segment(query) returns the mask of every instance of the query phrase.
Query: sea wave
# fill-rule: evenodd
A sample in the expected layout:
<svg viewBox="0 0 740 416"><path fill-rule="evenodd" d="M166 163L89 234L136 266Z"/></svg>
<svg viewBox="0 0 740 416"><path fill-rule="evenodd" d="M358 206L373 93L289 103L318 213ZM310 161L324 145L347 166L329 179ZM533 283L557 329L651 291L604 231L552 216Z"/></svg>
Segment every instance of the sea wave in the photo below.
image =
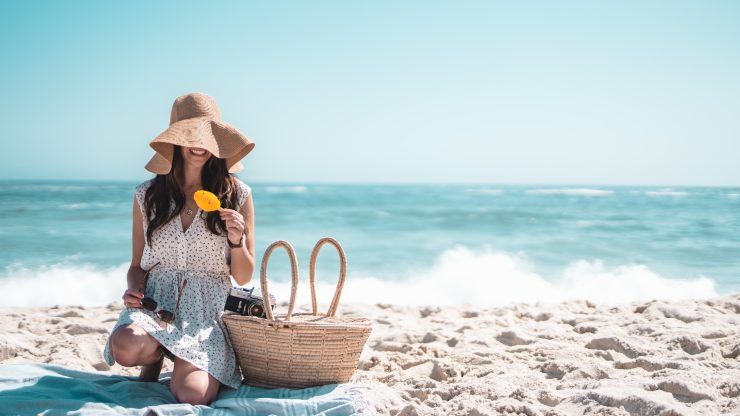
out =
<svg viewBox="0 0 740 416"><path fill-rule="evenodd" d="M0 300L0 307L15 306L47 306L67 304L76 304L86 306L104 305L115 300L120 300L122 295L126 288L126 276L129 264L125 263L115 267L103 268L88 264L76 265L61 264L49 265L31 268L18 265L9 265L0 276L0 293L5 294Z"/></svg>
<svg viewBox="0 0 740 416"><path fill-rule="evenodd" d="M648 191L644 193L648 196L657 197L665 196L672 197L680 197L687 196L689 192L682 191L678 191L668 188L669 189L664 189L653 191Z"/></svg>
<svg viewBox="0 0 740 416"><path fill-rule="evenodd" d="M268 186L264 189L269 193L303 193L308 191L308 188L305 186Z"/></svg>
<svg viewBox="0 0 740 416"><path fill-rule="evenodd" d="M533 189L525 191L527 194L534 195L555 195L578 196L610 196L614 194L614 191L610 190L583 188L568 188L552 189L547 188L543 189Z"/></svg>
<svg viewBox="0 0 740 416"><path fill-rule="evenodd" d="M472 193L486 195L501 195L505 193L505 191L500 189L490 188L470 188L465 191Z"/></svg>
<svg viewBox="0 0 740 416"><path fill-rule="evenodd" d="M97 184L87 185L66 185L44 184L25 183L19 184L7 185L3 184L2 188L4 192L14 192L18 191L31 193L34 192L58 192L62 193L79 192L83 192L100 189L101 185ZM106 188L110 186L102 186Z"/></svg>
<svg viewBox="0 0 740 416"><path fill-rule="evenodd" d="M445 251L429 269L416 272L402 280L390 281L370 276L355 276L346 284L343 299L349 302L361 302L366 301L421 305L436 304L448 305L466 303L481 306L501 306L512 302L553 303L573 299L587 299L594 302L610 304L655 299L675 299L712 297L718 295L713 281L705 276L689 279L667 278L642 265L625 265L609 269L600 261L579 260L572 263L557 276L549 279L533 271L532 265L525 256L493 251L489 248L477 252L463 246L457 246ZM329 299L333 288L332 284L322 284L318 291L324 299Z"/></svg>
<svg viewBox="0 0 740 416"><path fill-rule="evenodd" d="M386 303L424 305L453 305L466 303L483 307L502 306L513 302L552 303L573 299L587 299L593 302L609 304L656 299L704 298L718 296L715 282L707 277L677 278L663 276L642 265L624 265L608 269L601 261L578 260L573 262L556 276L546 277L533 271L533 266L525 255L494 251L488 245L481 250L473 250L464 246L455 246L444 251L429 268L410 272L405 275L391 279L362 272L349 272L342 296L342 303ZM119 300L126 287L128 263L108 268L98 268L88 265L79 266L57 265L32 269L16 266L8 267L0 277L0 307L15 306L49 306L59 304L102 305ZM322 277L316 285L320 303L331 299L336 282L324 281ZM289 298L290 288L288 282L271 282L271 292L280 300ZM301 269L302 279L298 293L298 304L306 304L310 302L306 273ZM259 276L257 272L248 286L259 286Z"/></svg>
<svg viewBox="0 0 740 416"><path fill-rule="evenodd" d="M95 208L107 208L115 206L113 203L104 203L98 202L94 203L90 202L80 202L78 203L63 204L58 207L63 209L70 210L79 210Z"/></svg>

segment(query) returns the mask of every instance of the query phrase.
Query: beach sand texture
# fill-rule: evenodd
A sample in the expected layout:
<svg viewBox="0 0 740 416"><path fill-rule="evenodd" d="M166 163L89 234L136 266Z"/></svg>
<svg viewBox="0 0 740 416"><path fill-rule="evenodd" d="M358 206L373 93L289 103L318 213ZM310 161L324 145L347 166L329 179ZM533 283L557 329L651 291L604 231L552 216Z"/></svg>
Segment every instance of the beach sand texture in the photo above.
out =
<svg viewBox="0 0 740 416"><path fill-rule="evenodd" d="M698 415L740 414L740 294L702 300L637 302L615 306L596 305L587 301L571 301L553 305L517 304L505 307L482 309L470 306L413 307L393 305L343 305L339 314L367 316L373 320L373 332L365 348L354 381L374 386L369 396L379 414L410 415L484 415L507 414L538 415ZM37 308L5 308L0 323L0 362L9 363L31 361L53 363L79 369L109 371L136 376L139 368L107 367L101 356L102 347L123 304L118 302L102 307L61 306ZM172 363L166 359L163 372L172 371Z"/></svg>

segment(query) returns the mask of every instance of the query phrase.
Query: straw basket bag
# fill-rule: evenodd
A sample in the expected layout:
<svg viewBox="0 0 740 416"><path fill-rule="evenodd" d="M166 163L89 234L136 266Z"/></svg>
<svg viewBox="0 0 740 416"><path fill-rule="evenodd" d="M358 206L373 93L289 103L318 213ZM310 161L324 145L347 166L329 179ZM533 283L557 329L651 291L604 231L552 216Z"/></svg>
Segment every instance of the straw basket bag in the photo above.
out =
<svg viewBox="0 0 740 416"><path fill-rule="evenodd" d="M292 283L289 306L287 314L274 315L270 307L265 308L266 318L228 314L222 316L246 384L259 387L273 388L280 387L301 388L326 384L348 382L358 366L359 357L371 331L371 321L365 318L353 317L335 317L346 274L346 259L343 249L333 237L323 237L314 246L310 260L310 282L313 313L293 313L298 281L297 259L292 245L284 240L275 241L267 248L261 262L260 281L263 299L269 299L268 282L266 270L270 255L276 247L286 248L290 259ZM315 261L319 250L326 242L334 245L340 256L340 276L332 301L326 314L318 314L315 287Z"/></svg>

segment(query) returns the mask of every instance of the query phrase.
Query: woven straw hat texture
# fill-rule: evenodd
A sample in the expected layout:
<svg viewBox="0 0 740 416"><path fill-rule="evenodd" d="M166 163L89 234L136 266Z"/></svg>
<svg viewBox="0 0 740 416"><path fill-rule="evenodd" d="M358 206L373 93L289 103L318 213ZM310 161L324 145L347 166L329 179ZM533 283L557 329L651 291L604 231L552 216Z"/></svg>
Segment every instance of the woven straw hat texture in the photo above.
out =
<svg viewBox="0 0 740 416"><path fill-rule="evenodd" d="M206 94L196 92L180 96L174 101L171 112L169 127L149 143L150 147L156 152L145 166L148 171L158 174L167 174L171 170L174 151L174 145L204 148L216 157L226 160L227 168L230 173L235 173L243 170L243 166L240 160L253 150L255 145L253 141L233 126L222 121L220 111L214 99Z"/></svg>

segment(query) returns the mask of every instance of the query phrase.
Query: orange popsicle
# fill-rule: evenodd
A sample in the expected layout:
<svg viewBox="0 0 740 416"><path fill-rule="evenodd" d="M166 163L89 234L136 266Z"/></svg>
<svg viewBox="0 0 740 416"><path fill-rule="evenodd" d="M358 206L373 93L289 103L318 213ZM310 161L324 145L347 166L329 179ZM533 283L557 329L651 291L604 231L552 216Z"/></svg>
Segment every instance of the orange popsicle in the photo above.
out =
<svg viewBox="0 0 740 416"><path fill-rule="evenodd" d="M204 190L199 190L194 193L193 197L195 201L199 208L206 212L221 210L220 205L220 201L216 195L208 191Z"/></svg>

